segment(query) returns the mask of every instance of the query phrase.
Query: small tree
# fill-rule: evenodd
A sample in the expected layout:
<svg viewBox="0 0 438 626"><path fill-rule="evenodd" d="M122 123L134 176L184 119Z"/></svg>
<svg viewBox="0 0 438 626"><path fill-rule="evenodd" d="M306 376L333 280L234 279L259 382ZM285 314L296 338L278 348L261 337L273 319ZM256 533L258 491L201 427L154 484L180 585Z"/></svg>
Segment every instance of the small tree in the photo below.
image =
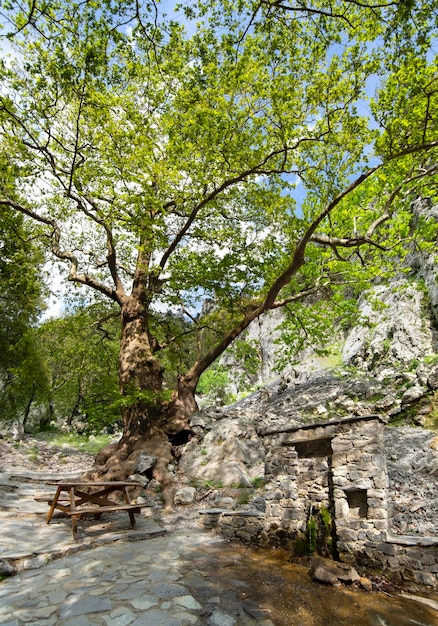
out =
<svg viewBox="0 0 438 626"><path fill-rule="evenodd" d="M231 392L231 382L226 366L214 365L207 369L201 376L197 388L197 390L204 402L206 402L210 405L215 404L224 404L232 402L234 398Z"/></svg>
<svg viewBox="0 0 438 626"><path fill-rule="evenodd" d="M118 400L117 369L117 357L119 340L119 328L113 312L106 310L101 306L80 308L59 318L47 320L35 332L39 348L39 357L43 362L49 383L45 395L40 398L41 412L40 428L44 429L52 420L60 427L73 428L73 424L81 421L83 430L93 431L112 424L120 417L116 407Z"/></svg>
<svg viewBox="0 0 438 626"><path fill-rule="evenodd" d="M39 362L35 358L35 346L32 340L31 330L42 310L43 302L42 298L43 286L40 273L43 260L41 248L35 244L32 232L22 215L4 207L0 216L0 422L7 424L17 420L25 424L32 402L38 394L39 389L44 383L44 373Z"/></svg>

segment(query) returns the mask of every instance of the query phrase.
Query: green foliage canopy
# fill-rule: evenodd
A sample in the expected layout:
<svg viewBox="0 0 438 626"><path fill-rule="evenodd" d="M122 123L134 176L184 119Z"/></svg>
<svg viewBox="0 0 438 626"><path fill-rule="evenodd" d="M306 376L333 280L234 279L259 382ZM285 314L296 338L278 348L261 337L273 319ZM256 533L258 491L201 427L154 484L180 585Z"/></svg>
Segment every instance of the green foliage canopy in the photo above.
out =
<svg viewBox="0 0 438 626"><path fill-rule="evenodd" d="M43 309L43 285L40 273L44 257L41 248L35 243L34 234L22 215L3 207L0 217L0 390L0 414L4 420L11 421L24 412L30 394L33 393L35 380L41 377L41 370L36 364L34 359L36 348L31 338L31 331Z"/></svg>
<svg viewBox="0 0 438 626"><path fill-rule="evenodd" d="M152 313L161 308L178 309L198 334L180 368L194 382L254 319L267 310L296 303L323 290L332 294L346 282L358 288L377 274L388 275L406 254L410 219L409 200L422 192L436 199L438 77L433 45L437 24L436 0L368 5L347 0L302 2L206 2L184 6L187 21L165 18L154 3L104 0L83 3L59 0L49 3L35 1L21 11L2 0L5 31L15 50L15 57L1 64L0 121L3 147L14 167L17 193L2 185L0 204L32 218L40 225L54 255L69 267L69 280L87 286L126 308L128 302L140 306L150 350L159 355L188 334L185 325L168 334ZM199 316L200 299L210 298L217 306ZM303 203L296 203L300 189L305 190Z"/></svg>

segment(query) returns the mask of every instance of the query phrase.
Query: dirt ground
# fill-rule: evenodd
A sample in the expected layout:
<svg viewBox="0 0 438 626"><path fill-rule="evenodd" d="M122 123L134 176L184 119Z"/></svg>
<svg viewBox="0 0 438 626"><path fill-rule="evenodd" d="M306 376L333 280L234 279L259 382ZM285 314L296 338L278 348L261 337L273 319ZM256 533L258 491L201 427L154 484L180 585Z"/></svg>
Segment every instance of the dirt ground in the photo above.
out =
<svg viewBox="0 0 438 626"><path fill-rule="evenodd" d="M27 471L32 472L68 474L76 474L85 472L92 466L94 459L92 455L69 446L57 447L30 435L25 435L24 440L18 441L0 439L0 471L22 473Z"/></svg>

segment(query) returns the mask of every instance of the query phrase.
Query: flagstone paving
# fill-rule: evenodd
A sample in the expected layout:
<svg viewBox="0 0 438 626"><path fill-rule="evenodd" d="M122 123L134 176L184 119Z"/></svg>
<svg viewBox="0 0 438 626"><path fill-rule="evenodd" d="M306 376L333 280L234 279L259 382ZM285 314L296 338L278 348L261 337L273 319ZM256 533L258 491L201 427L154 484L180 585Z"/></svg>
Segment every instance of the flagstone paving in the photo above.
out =
<svg viewBox="0 0 438 626"><path fill-rule="evenodd" d="M234 600L230 596L230 589L221 589L195 569L197 558L204 557L219 539L194 530L182 530L171 534L137 542L121 542L94 548L52 561L40 569L25 570L0 584L0 625L5 626L19 626L23 624L86 626L90 624L110 626L180 626L202 624L213 626L228 626L259 623L264 626L269 626L273 623L262 614L259 619L250 616L247 611L255 611L241 603L235 594Z"/></svg>
<svg viewBox="0 0 438 626"><path fill-rule="evenodd" d="M177 529L170 532L147 510L137 517L137 530L131 530L126 514L109 515L107 520L80 522L79 541L73 541L70 521L61 514L54 517L49 526L44 522L48 504L34 501L35 494L45 491L43 482L53 476L13 476L0 473L0 526L0 558L13 565L19 573L0 583L0 626L20 626L24 624L51 626L85 626L90 625L113 626L184 626L188 625L235 626L258 623L262 626L274 626L263 608L238 600L235 582L221 587L209 578L207 570L214 569L213 554L224 542L219 537L194 529ZM204 571L195 569L198 563Z"/></svg>
<svg viewBox="0 0 438 626"><path fill-rule="evenodd" d="M330 588L310 583L306 567L281 563L273 551L252 551L224 541L221 537L198 529L196 511L164 515L146 507L137 517L137 529L132 531L125 512L79 522L79 538L73 541L70 520L59 513L46 525L47 503L34 501L35 494L46 491L43 481L53 479L51 475L13 475L0 472L0 562L14 567L17 573L0 582L0 626L179 626L333 626L437 626L438 604L435 599L366 594L356 591Z"/></svg>

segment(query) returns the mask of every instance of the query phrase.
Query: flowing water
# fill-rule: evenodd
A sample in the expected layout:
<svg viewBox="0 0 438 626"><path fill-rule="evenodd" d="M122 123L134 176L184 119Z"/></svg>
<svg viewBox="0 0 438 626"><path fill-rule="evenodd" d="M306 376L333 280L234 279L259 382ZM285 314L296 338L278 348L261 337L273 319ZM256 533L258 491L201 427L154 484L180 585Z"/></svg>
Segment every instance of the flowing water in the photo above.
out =
<svg viewBox="0 0 438 626"><path fill-rule="evenodd" d="M270 620L276 626L438 626L438 610L424 604L419 600L403 597L398 593L367 592L347 587L332 587L312 582L309 578L307 567L288 562L288 552L280 550L253 549L229 544L220 543L195 552L190 561L191 569L204 577L206 583L204 587L193 590L194 595L215 594L221 598L221 605L228 598L227 612L231 613L235 605L236 626L248 622L237 617L243 606L245 613L256 621ZM438 595L429 594L428 598L438 607ZM190 574L187 581L190 587Z"/></svg>

